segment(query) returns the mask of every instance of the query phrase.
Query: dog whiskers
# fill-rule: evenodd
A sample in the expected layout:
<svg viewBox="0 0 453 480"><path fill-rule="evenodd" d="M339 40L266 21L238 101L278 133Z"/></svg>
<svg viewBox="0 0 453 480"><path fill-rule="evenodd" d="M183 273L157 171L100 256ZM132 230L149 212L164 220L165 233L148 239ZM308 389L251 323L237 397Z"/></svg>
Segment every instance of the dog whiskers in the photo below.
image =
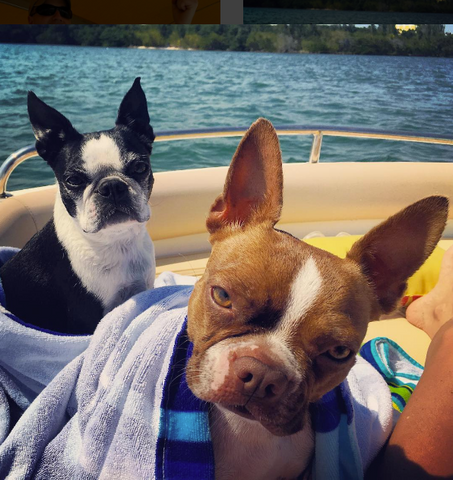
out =
<svg viewBox="0 0 453 480"><path fill-rule="evenodd" d="M259 385L257 385L257 386L248 399L244 406L244 408L247 408L247 406L252 399L259 387Z"/></svg>

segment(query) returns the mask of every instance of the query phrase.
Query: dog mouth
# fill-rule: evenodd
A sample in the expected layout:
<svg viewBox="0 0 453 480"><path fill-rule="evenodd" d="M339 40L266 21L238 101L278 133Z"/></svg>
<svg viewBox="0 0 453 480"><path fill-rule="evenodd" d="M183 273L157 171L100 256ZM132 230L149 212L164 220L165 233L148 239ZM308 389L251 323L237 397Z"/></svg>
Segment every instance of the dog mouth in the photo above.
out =
<svg viewBox="0 0 453 480"><path fill-rule="evenodd" d="M302 430L306 422L306 416L301 412L289 421L276 422L272 420L272 418L259 410L252 413L252 408L248 409L246 405L227 405L223 404L222 407L231 412L251 421L255 421L259 423L272 434L276 436L287 436L292 435Z"/></svg>
<svg viewBox="0 0 453 480"><path fill-rule="evenodd" d="M131 209L127 208L116 207L112 210L110 210L108 214L104 216L104 224L103 228L108 226L126 222L133 221L140 223L144 222L139 213ZM145 221L149 218L148 217Z"/></svg>
<svg viewBox="0 0 453 480"><path fill-rule="evenodd" d="M235 405L231 405L233 406L225 406L223 407L234 413L240 416L249 420L258 421L250 412L245 406Z"/></svg>
<svg viewBox="0 0 453 480"><path fill-rule="evenodd" d="M122 226L124 223L124 227L131 224L142 224L148 221L150 217L150 213L149 209L146 211L140 211L128 206L106 206L99 211L96 221L91 224L91 228L83 228L83 232L92 234L100 232L100 231L113 226Z"/></svg>

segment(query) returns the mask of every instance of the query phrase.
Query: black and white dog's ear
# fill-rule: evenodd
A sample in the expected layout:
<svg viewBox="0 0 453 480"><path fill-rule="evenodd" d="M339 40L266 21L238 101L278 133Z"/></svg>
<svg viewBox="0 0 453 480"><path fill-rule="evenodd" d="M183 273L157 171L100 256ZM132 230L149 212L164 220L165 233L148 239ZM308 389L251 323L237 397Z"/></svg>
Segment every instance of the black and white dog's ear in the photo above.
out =
<svg viewBox="0 0 453 480"><path fill-rule="evenodd" d="M150 124L150 120L148 112L146 97L140 84L140 77L137 77L132 86L123 99L119 108L118 114L115 125L124 126L135 132L143 143L148 149L151 152L153 142L155 138L154 132Z"/></svg>
<svg viewBox="0 0 453 480"><path fill-rule="evenodd" d="M75 129L67 118L41 100L30 90L28 93L28 111L30 120L36 140L36 147L38 154L52 166L56 156L66 142L83 137Z"/></svg>

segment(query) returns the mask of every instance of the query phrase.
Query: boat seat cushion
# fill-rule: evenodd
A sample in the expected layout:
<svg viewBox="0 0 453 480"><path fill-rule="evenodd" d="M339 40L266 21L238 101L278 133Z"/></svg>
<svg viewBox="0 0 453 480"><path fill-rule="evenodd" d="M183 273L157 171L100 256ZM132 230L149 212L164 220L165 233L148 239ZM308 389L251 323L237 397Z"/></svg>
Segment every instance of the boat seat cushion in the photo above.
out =
<svg viewBox="0 0 453 480"><path fill-rule="evenodd" d="M403 307L407 307L412 301L429 292L436 284L438 280L442 260L444 253L444 248L436 247L431 255L417 272L409 279L407 289L401 302ZM346 236L328 237L319 237L304 239L306 243L334 254L341 258L345 258L347 253L355 242L362 237L359 235L344 235Z"/></svg>

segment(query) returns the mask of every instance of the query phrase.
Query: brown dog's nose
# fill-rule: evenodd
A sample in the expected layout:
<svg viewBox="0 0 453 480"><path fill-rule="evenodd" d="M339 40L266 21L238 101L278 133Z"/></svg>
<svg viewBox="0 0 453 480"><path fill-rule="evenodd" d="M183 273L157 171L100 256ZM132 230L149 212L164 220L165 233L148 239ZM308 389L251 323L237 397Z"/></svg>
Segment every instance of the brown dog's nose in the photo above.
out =
<svg viewBox="0 0 453 480"><path fill-rule="evenodd" d="M244 356L236 359L233 364L233 369L236 375L243 383L243 388L242 393L257 398L270 400L280 397L286 389L288 382L286 375L278 369L274 369L253 357Z"/></svg>

